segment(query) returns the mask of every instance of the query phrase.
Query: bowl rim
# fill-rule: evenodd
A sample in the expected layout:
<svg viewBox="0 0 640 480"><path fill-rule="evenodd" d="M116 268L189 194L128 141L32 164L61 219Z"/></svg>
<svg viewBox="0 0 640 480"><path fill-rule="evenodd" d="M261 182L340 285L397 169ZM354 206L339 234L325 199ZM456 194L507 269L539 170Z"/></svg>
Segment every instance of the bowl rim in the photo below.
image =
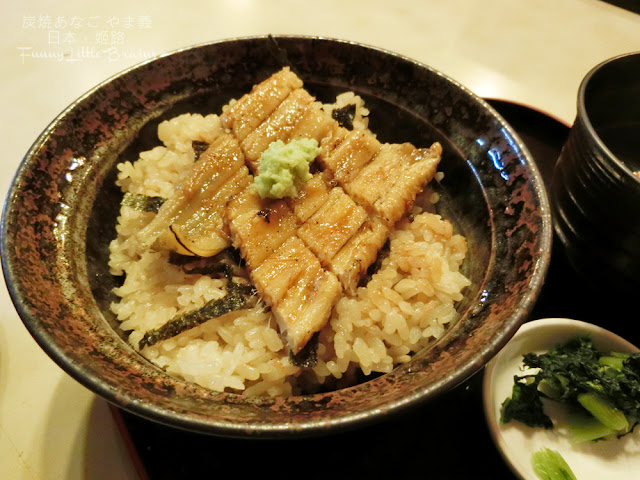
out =
<svg viewBox="0 0 640 480"><path fill-rule="evenodd" d="M481 370L483 365L499 352L516 332L533 306L542 287L549 266L553 232L549 201L541 175L533 157L524 143L510 125L489 103L455 80L426 64L389 50L359 42L322 36L296 35L260 35L229 38L182 47L142 61L113 75L78 97L55 118L36 139L24 157L11 183L2 211L0 254L5 281L12 300L24 324L42 349L64 370L83 385L119 407L160 423L193 431L233 436L246 436L247 425L241 423L233 424L217 422L166 409L153 404L138 403L135 398L125 398L114 386L105 384L97 375L88 375L81 365L75 364L60 346L50 341L49 334L38 326L37 320L21 298L18 278L9 254L9 238L6 234L8 214L18 188L16 181L28 165L28 161L45 142L58 123L87 98L114 81L146 65L167 57L200 48L241 41L265 40L269 39L318 40L373 50L384 55L389 55L428 71L443 78L478 104L493 117L513 140L530 170L531 184L536 193L539 204L540 227L538 243L540 255L528 284L527 291L500 330L501 336L497 337L467 363L457 370L455 376L447 377L434 384L417 389L385 408L384 414L401 412L422 402L425 396L436 395L457 385ZM313 419L306 423L295 426L295 434L313 434L356 427L372 422L372 411L365 411L328 419ZM281 437L292 433L291 425L252 425L250 427L252 434ZM373 412L373 416L380 417L379 412Z"/></svg>

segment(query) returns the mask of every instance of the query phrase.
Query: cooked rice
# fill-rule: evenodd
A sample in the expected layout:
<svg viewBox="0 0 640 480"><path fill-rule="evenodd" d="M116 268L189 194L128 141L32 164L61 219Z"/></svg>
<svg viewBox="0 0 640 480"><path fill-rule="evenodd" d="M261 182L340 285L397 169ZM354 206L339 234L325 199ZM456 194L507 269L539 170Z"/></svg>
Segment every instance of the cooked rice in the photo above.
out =
<svg viewBox="0 0 640 480"><path fill-rule="evenodd" d="M275 319L263 304L226 314L162 342L143 348L140 353L166 371L215 391L232 391L252 395L282 396L307 392L314 389L333 388L342 381L349 381L358 369L365 375L390 372L395 366L409 361L412 354L441 337L449 324L457 320L456 303L462 299L462 291L471 282L459 271L467 250L465 238L453 233L452 224L437 215L415 208L411 219L402 220L391 235L389 253L365 287L359 287L355 296L344 295L335 306L327 326L320 332L316 366L307 368L294 365L279 333ZM202 307L207 301L224 297L226 281L205 275L185 273L180 266L169 263L169 252L148 250L131 238L156 215L122 206L116 227L117 237L110 245L110 268L113 275L124 275L124 283L114 291L120 300L110 305L134 349L147 330L157 328L176 316ZM118 184L122 191L169 198L195 159L191 141L211 142L223 131L217 115L184 114L160 124L157 134L163 145L142 153L136 163L124 162L118 165ZM338 97L336 103L324 106L327 111L350 102L357 102L354 128L367 129L367 112L361 99L349 92Z"/></svg>

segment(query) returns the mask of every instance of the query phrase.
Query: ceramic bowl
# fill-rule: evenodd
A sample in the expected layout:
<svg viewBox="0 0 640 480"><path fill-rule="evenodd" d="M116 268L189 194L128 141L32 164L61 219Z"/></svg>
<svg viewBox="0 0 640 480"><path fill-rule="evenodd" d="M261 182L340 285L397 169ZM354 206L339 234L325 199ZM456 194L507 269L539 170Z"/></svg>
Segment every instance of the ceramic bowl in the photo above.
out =
<svg viewBox="0 0 640 480"><path fill-rule="evenodd" d="M609 59L596 66L585 76L579 88L577 104L577 116L555 167L550 193L554 217L554 225L570 263L598 292L606 291L622 298L623 294L634 294L640 286L640 172L640 158L638 154L640 144L640 51Z"/></svg>
<svg viewBox="0 0 640 480"><path fill-rule="evenodd" d="M71 376L118 407L166 425L217 435L267 437L320 434L355 427L407 409L453 388L478 371L510 339L532 308L547 270L552 233L549 207L543 183L529 153L507 123L485 102L453 80L427 66L381 49L333 39L287 36L266 36L229 40L188 48L156 58L119 74L82 96L49 125L29 150L16 175L6 201L2 226L2 262L10 295L23 322L42 348ZM299 74L310 92L325 101L341 91L352 90L363 96L372 112L370 126L382 141L429 145L436 140L442 142L444 180L433 187L441 196L438 208L468 240L470 254L463 270L472 282L459 306L461 318L436 345L416 354L413 360L388 373L355 386L328 393L282 398L249 399L233 393L215 393L172 376L146 361L125 342L109 309L116 281L107 270L108 243L112 239L121 195L114 184L117 161L157 145L155 132L158 122L184 112L217 113L228 100L241 94L286 64Z"/></svg>
<svg viewBox="0 0 640 480"><path fill-rule="evenodd" d="M505 399L511 396L515 375L522 375L522 355L531 352L540 354L559 344L581 335L590 336L598 349L605 352L618 351L631 353L640 351L637 347L621 337L603 328L590 323L572 319L558 318L548 318L526 322L508 343L487 365L484 375L483 395L486 419L492 436L505 461L521 480L539 480L531 465L531 454L542 448L549 448L560 453L567 462L578 479L593 480L604 478L612 480L624 480L631 478L629 473L640 470L640 431L618 439L580 445L572 444L567 435L561 428L550 430L534 429L512 422L506 425L500 424L500 409Z"/></svg>

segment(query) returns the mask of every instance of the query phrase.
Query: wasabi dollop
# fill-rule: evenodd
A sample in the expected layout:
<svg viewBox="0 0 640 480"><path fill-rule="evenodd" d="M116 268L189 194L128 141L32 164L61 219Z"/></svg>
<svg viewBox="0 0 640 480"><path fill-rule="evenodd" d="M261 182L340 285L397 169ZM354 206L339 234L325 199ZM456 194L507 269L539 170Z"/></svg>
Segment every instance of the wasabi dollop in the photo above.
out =
<svg viewBox="0 0 640 480"><path fill-rule="evenodd" d="M300 187L312 177L309 167L311 163L321 151L316 140L307 138L293 139L286 144L281 140L273 141L261 156L258 171L258 175L254 177L254 183L260 196L264 198L283 198L288 196L292 197L296 196Z"/></svg>

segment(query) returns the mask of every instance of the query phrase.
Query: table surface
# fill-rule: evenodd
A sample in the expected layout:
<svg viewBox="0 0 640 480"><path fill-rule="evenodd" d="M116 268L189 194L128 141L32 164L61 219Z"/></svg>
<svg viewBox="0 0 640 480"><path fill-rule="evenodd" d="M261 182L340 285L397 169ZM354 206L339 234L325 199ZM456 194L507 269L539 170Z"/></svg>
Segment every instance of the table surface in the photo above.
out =
<svg viewBox="0 0 640 480"><path fill-rule="evenodd" d="M23 2L4 2L0 8L3 37L0 98L5 111L0 135L4 146L0 184L3 198L19 163L35 138L68 104L101 81L147 58L183 47L231 37L268 34L304 34L352 40L397 52L436 68L483 97L506 100L532 107L570 126L575 116L576 93L581 79L595 65L614 55L640 50L640 14L597 0L486 0L482 2L458 0L326 0L318 2L279 0L201 0L185 3L113 0L109 2L27 0ZM136 470L126 445L115 424L108 405L63 372L35 343L17 316L5 287L0 290L0 479L138 479Z"/></svg>

